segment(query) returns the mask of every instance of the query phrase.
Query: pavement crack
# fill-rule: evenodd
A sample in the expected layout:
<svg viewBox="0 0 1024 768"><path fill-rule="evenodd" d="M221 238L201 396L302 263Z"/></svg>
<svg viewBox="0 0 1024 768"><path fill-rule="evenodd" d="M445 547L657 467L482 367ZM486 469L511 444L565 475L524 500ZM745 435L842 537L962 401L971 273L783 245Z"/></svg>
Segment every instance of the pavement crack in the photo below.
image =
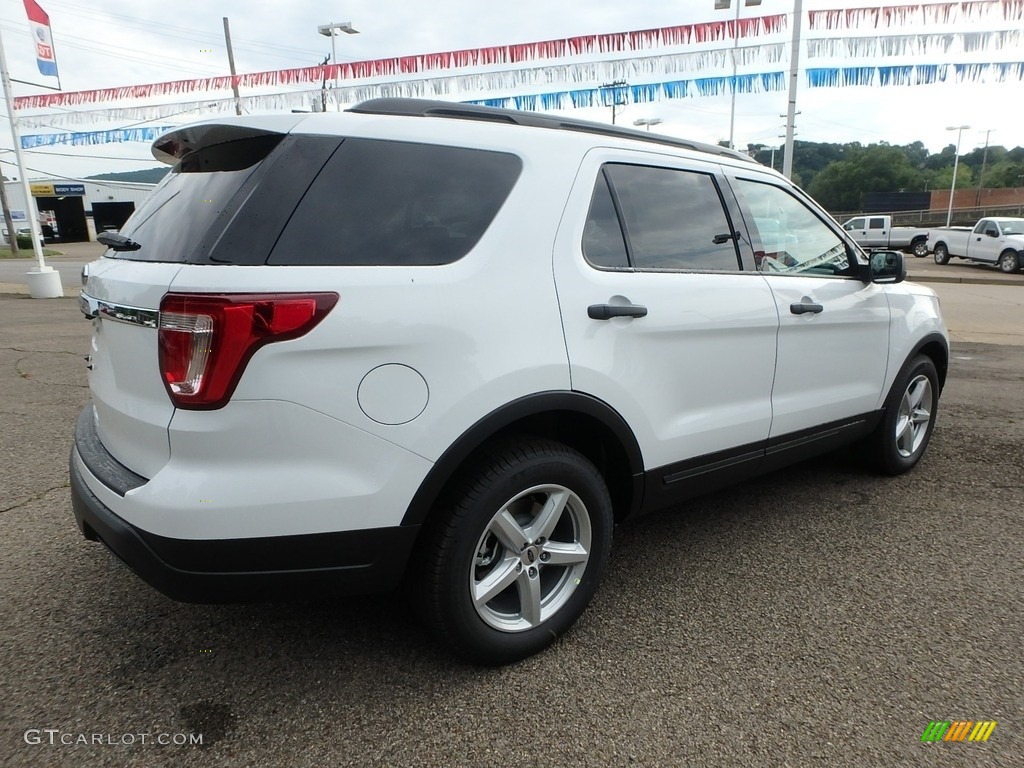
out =
<svg viewBox="0 0 1024 768"><path fill-rule="evenodd" d="M77 351L59 350L31 349L26 349L18 347L0 347L0 351L11 351L25 353L29 355L34 354L55 354L70 355L78 357L85 357L82 353Z"/></svg>
<svg viewBox="0 0 1024 768"><path fill-rule="evenodd" d="M23 501L8 507L0 509L0 514L12 511L20 508L46 497L50 493L54 491L70 487L70 481L39 492Z"/></svg>

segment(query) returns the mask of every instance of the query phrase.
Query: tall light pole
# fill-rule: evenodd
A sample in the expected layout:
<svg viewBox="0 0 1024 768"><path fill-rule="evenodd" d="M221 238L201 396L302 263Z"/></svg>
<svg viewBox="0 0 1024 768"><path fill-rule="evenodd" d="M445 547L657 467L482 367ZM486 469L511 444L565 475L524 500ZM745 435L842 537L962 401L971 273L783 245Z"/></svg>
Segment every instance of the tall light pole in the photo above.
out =
<svg viewBox="0 0 1024 768"><path fill-rule="evenodd" d="M733 33L734 42L732 56L731 103L730 109L729 148L735 150L734 137L736 94L737 59L739 36L739 23L741 3L746 7L757 6L761 5L761 0L736 0L736 6ZM715 0L715 10L728 10L733 0Z"/></svg>
<svg viewBox="0 0 1024 768"><path fill-rule="evenodd" d="M947 131L958 131L955 153L953 175L951 183L948 210L947 215L946 226L949 227L951 222L954 194L955 190L961 137L964 130L970 129L970 125L962 125L958 126L951 126L946 128Z"/></svg>
<svg viewBox="0 0 1024 768"><path fill-rule="evenodd" d="M649 133L651 125L658 125L662 123L662 119L658 118L652 118L648 119L644 118L640 118L633 121L633 126L646 126L646 129Z"/></svg>
<svg viewBox="0 0 1024 768"><path fill-rule="evenodd" d="M332 54L331 58L332 64L336 66L337 62L336 57L335 38L338 31L348 34L359 34L358 30L354 29L351 22L331 22L333 23L318 26L318 30L320 34L331 38L332 46ZM335 69L335 79L334 88L338 89L338 76L337 69Z"/></svg>

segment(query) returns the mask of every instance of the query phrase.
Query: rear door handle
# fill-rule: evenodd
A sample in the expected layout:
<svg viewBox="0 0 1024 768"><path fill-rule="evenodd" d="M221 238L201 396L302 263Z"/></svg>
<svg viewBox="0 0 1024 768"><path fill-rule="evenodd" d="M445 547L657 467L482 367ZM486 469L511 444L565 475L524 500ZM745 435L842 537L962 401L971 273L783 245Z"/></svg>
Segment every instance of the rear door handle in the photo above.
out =
<svg viewBox="0 0 1024 768"><path fill-rule="evenodd" d="M588 306L588 315L591 319L604 320L616 317L645 317L648 313L646 306L636 305L618 305L596 304Z"/></svg>
<svg viewBox="0 0 1024 768"><path fill-rule="evenodd" d="M822 312L824 308L822 305L815 303L795 302L790 305L791 313L798 315L808 313L812 313L816 314Z"/></svg>

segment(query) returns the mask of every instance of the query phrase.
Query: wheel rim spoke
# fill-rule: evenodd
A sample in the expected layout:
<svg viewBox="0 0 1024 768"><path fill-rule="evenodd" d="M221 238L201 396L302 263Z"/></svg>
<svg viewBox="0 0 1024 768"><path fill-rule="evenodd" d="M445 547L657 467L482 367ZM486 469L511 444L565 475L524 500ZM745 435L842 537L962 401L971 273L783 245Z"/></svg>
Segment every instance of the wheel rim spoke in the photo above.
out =
<svg viewBox="0 0 1024 768"><path fill-rule="evenodd" d="M564 511L569 498L568 492L564 490L550 493L544 503L542 508L527 531L529 539L534 540L540 537L549 538L554 530Z"/></svg>
<svg viewBox="0 0 1024 768"><path fill-rule="evenodd" d="M544 547L543 552L550 557L545 561L545 565L573 565L584 562L589 558L589 553L580 543L547 542Z"/></svg>
<svg viewBox="0 0 1024 768"><path fill-rule="evenodd" d="M494 568L481 580L474 584L474 592L473 596L474 602L478 607L487 603L515 582L518 576L516 567L519 557L509 556L499 565Z"/></svg>
<svg viewBox="0 0 1024 768"><path fill-rule="evenodd" d="M525 545L528 540L527 534L506 507L492 521L489 529L506 548L513 552L519 552Z"/></svg>
<svg viewBox="0 0 1024 768"><path fill-rule="evenodd" d="M538 625L541 620L541 602L542 598L540 581L539 577L530 577L524 569L516 581L519 595L522 619L532 627Z"/></svg>

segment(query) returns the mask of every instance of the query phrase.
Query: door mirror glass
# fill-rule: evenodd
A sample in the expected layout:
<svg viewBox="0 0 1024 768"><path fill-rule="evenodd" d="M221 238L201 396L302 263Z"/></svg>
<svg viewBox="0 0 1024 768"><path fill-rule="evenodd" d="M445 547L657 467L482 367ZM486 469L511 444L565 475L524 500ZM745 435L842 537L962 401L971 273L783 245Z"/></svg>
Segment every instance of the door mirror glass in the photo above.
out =
<svg viewBox="0 0 1024 768"><path fill-rule="evenodd" d="M875 251L870 254L869 261L869 275L872 283L895 283L902 282L906 277L906 268L902 253L895 251Z"/></svg>
<svg viewBox="0 0 1024 768"><path fill-rule="evenodd" d="M985 232L986 235L993 238L997 238L999 235L998 230L994 228L988 228Z"/></svg>

